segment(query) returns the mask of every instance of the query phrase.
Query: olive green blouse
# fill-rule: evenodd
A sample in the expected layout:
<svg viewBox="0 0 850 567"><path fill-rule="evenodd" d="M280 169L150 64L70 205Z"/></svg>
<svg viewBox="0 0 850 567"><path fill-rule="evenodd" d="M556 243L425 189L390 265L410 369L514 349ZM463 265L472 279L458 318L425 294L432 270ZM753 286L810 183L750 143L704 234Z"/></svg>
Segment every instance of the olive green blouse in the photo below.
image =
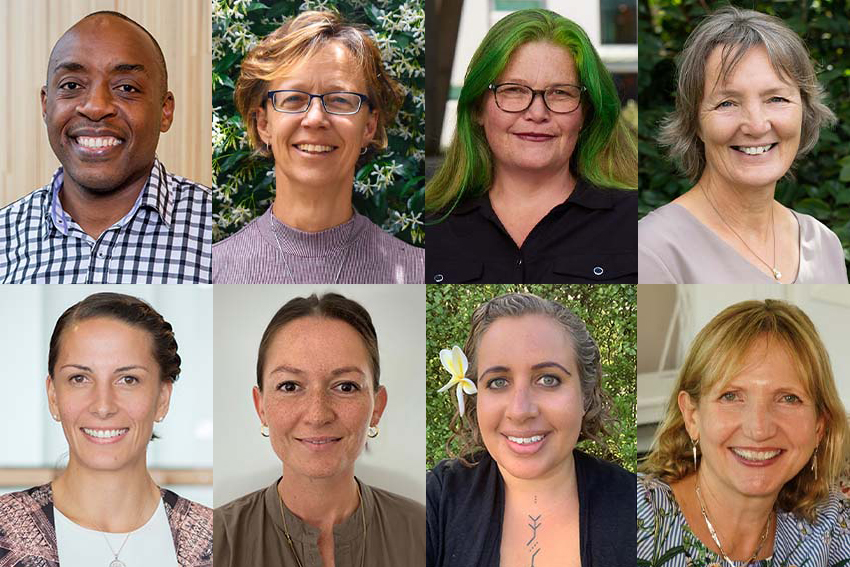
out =
<svg viewBox="0 0 850 567"><path fill-rule="evenodd" d="M214 559L216 567L244 567L274 565L297 567L298 563L293 555L285 536L277 489L278 480L270 486L242 497L214 510ZM362 506L366 516L365 565L371 567L425 567L425 509L423 505L404 497L380 489L367 486L359 481L362 495ZM334 555L336 567L360 567L364 546L363 521L359 507L350 517L334 528ZM287 527L294 547L303 567L323 567L318 545L319 530L305 523L284 507Z"/></svg>

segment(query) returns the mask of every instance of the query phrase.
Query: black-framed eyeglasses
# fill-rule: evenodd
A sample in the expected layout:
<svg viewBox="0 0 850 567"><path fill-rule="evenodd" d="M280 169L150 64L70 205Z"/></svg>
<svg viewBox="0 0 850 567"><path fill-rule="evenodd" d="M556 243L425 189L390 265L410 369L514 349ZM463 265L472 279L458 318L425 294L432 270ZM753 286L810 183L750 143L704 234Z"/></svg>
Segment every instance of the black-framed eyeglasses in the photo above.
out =
<svg viewBox="0 0 850 567"><path fill-rule="evenodd" d="M540 95L546 107L552 112L562 114L573 112L580 106L582 93L587 89L583 86L567 84L551 86L544 90L535 90L525 85L514 83L502 83L500 84L491 84L487 87L493 91L497 106L503 111L514 113L523 112L531 106L536 95Z"/></svg>
<svg viewBox="0 0 850 567"><path fill-rule="evenodd" d="M372 105L367 95L353 92L339 91L320 94L314 94L298 90L270 90L267 95L276 111L286 113L304 113L308 111L313 99L318 97L326 113L337 115L350 115L358 113L363 102Z"/></svg>

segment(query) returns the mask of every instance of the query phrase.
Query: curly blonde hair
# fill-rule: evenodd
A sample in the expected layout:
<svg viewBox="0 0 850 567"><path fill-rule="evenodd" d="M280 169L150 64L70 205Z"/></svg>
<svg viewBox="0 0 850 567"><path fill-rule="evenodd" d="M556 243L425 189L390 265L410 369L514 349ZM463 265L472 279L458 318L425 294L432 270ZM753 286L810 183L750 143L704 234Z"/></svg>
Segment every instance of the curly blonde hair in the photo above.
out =
<svg viewBox="0 0 850 567"><path fill-rule="evenodd" d="M728 307L716 316L698 333L691 346L669 400L665 417L657 431L650 454L640 469L669 483L678 481L696 472L693 460L692 445L678 402L679 392L686 392L697 406L702 396L718 384L722 386L741 372L751 347L764 337L774 340L786 350L806 390L814 401L817 414L824 422L824 435L815 454L817 477L810 466L804 466L780 491L777 502L780 509L814 521L817 506L825 497L845 466L847 457L848 429L845 411L835 386L829 356L812 321L800 308L783 301L769 299L764 301L744 301Z"/></svg>
<svg viewBox="0 0 850 567"><path fill-rule="evenodd" d="M259 135L257 124L257 113L265 106L270 83L284 76L300 62L318 52L332 42L339 42L352 54L355 63L365 79L370 108L376 111L378 116L376 133L369 145L370 149L381 150L387 146L387 126L392 123L401 105L404 93L398 83L388 75L383 66L379 49L364 27L345 22L339 14L332 12L307 11L286 22L264 39L250 51L242 62L240 74L234 92L234 102L243 120L251 145L260 156L272 157Z"/></svg>
<svg viewBox="0 0 850 567"><path fill-rule="evenodd" d="M469 361L468 376L473 382L478 382L478 348L483 335L496 320L505 317L518 317L528 315L544 315L550 317L561 326L570 337L578 369L585 412L578 441L589 439L607 449L604 437L608 432L606 426L611 420L610 414L611 400L601 387L602 373L599 350L595 341L588 331L584 322L571 311L559 303L529 293L508 293L492 299L476 308L471 318L470 332L463 349ZM475 454L486 450L477 421L477 400L472 396L465 404L465 419L456 411L450 422L451 435L446 445L447 453L457 458L466 466L474 466ZM454 441L461 447L457 452L453 448Z"/></svg>

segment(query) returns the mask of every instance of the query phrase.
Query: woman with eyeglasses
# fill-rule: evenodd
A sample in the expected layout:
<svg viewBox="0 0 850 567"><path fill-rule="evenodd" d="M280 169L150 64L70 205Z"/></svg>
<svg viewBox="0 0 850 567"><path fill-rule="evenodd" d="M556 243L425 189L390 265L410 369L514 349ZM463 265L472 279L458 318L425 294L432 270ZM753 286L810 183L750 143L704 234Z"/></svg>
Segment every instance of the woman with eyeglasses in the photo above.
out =
<svg viewBox="0 0 850 567"><path fill-rule="evenodd" d="M252 49L244 59L234 93L235 104L244 120L250 143L259 155L273 159L276 193L274 204L266 212L237 233L213 246L213 283L421 283L424 278L424 252L389 235L351 206L355 166L369 151L387 147L387 130L401 105L402 89L384 70L378 47L364 29L345 23L338 14L327 12L305 12L281 26Z"/></svg>
<svg viewBox="0 0 850 567"><path fill-rule="evenodd" d="M457 106L457 129L440 168L426 186L426 210L432 214L430 226L426 224L427 257L426 278L427 283L543 283L576 282L637 283L637 193L637 166L636 141L620 113L620 103L614 83L584 31L575 23L549 10L519 10L499 21L488 33L471 60Z"/></svg>

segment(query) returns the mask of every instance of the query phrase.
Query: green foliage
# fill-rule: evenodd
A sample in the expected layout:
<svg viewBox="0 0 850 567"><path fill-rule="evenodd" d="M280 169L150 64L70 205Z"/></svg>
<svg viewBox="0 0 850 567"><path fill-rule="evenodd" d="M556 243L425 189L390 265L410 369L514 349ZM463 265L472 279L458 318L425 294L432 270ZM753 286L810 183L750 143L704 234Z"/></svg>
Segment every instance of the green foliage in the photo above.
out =
<svg viewBox="0 0 850 567"><path fill-rule="evenodd" d="M783 2L727 0L699 2L683 0L641 0L639 7L639 75L638 82L640 106L639 125L639 212L642 216L688 190L692 185L676 169L656 143L659 121L674 108L676 86L674 58L680 53L686 39L707 11L731 4L778 16L803 38L816 65L819 79L827 94L827 104L838 116L838 124L833 130L823 130L816 148L795 165L795 180L787 177L777 183L776 199L786 206L817 218L838 235L844 248L845 259L850 261L850 135L850 99L846 95L850 86L850 37L845 31L850 28L850 15L844 1L814 0L798 0Z"/></svg>
<svg viewBox="0 0 850 567"><path fill-rule="evenodd" d="M426 372L426 464L429 469L448 455L445 446L450 435L449 422L456 411L456 400L453 388L441 395L435 392L451 378L439 361L439 351L454 345L463 346L469 331L470 317L477 306L501 294L512 292L529 292L565 305L584 321L599 347L604 375L603 387L614 401L612 415L617 419L607 440L613 451L607 455L598 445L581 442L582 450L616 462L634 472L636 463L635 407L636 403L636 285L537 285L428 285L426 293L427 307Z"/></svg>
<svg viewBox="0 0 850 567"><path fill-rule="evenodd" d="M366 25L372 30L387 70L407 92L395 123L388 125L389 147L360 168L355 175L353 203L357 210L390 233L412 244L423 244L421 218L424 194L424 11L420 0L213 0L213 146L214 240L219 240L233 233L266 210L274 198L273 164L270 160L254 157L239 115L233 102L233 91L239 75L241 61L250 49L289 18L304 10L333 10L343 15L348 21Z"/></svg>

